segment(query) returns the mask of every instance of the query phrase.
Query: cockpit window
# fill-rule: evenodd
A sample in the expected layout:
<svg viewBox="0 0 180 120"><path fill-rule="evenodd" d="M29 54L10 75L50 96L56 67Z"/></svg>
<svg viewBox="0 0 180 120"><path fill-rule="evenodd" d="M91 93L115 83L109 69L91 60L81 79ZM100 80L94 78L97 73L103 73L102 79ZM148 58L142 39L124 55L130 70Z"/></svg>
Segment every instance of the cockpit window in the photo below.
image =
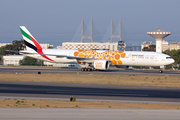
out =
<svg viewBox="0 0 180 120"><path fill-rule="evenodd" d="M166 59L173 59L170 57L166 57Z"/></svg>

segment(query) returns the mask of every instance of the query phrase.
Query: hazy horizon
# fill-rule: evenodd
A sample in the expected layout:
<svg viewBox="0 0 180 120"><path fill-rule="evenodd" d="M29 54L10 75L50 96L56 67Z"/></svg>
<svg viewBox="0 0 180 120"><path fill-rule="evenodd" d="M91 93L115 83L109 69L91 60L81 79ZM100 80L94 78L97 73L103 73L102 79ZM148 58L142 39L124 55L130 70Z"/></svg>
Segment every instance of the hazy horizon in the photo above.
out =
<svg viewBox="0 0 180 120"><path fill-rule="evenodd" d="M148 35L147 36L147 32L159 29L172 32L170 33L172 34L163 40L174 42L179 42L180 32L180 23L179 25L180 18L178 15L180 11L180 6L179 8L180 1L178 0L168 1L170 0L103 0L48 0L7 0L2 0L0 3L0 13L1 17L0 22L0 43L10 43L14 40L18 40L22 39L20 31L19 26L26 26L33 36L41 43L49 43L55 45L53 46L61 45L62 42L80 42L81 38L81 19L84 18L85 28L85 35L90 35L90 23L91 17L93 20L93 34L94 42L109 42L111 31L111 18L114 22L114 34L119 34L119 20L122 19L122 39L129 45L135 44L139 44L145 41L151 41L155 43L155 39ZM114 43L118 41L118 39L113 39ZM91 40L84 40L87 41Z"/></svg>

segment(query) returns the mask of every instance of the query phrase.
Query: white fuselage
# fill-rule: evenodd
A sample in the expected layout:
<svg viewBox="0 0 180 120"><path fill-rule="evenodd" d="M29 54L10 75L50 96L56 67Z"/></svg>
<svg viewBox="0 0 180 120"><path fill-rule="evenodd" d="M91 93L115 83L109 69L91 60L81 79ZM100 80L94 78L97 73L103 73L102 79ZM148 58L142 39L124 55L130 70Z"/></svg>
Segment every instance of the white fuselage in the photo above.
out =
<svg viewBox="0 0 180 120"><path fill-rule="evenodd" d="M116 54L119 54L120 56L119 60L123 63L119 64L117 63L119 62L114 62L116 63L111 65L118 65L137 66L162 66L170 64L172 64L174 61L170 56L162 53L152 52L131 51L123 51L123 55L122 53L118 53L118 51L113 51L101 50L96 50L96 55L95 53L93 54L97 60L102 59L111 61L112 60L116 60L116 57L113 58L113 57L110 58L109 56L116 56ZM24 54L24 55L38 59L45 61L59 63L72 63L78 64L77 60L75 59L69 59L66 57L59 57L56 55L74 56L75 56L75 52L79 51L77 50L58 49L43 49L43 53L49 58L52 60L49 60L47 59L41 55L38 54L34 51L27 51L28 52L26 53L31 53L33 54ZM88 51L83 51L85 56L89 55L91 58L92 54L88 53ZM97 57L98 53L100 55ZM101 58L97 58L100 56L101 56ZM23 51L23 52L27 52L25 51ZM107 52L106 53L106 54L103 53ZM80 55L80 54L81 53L77 54ZM81 55L80 57L82 57ZM114 55L113 53L114 52Z"/></svg>

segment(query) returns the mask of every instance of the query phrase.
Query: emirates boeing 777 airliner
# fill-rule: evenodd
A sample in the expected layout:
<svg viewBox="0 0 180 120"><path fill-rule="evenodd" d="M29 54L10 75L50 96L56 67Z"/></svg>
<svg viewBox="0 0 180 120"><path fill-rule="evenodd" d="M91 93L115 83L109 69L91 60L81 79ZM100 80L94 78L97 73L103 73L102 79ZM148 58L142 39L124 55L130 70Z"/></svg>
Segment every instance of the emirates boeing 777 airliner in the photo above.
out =
<svg viewBox="0 0 180 120"><path fill-rule="evenodd" d="M101 70L105 70L109 68L109 65L113 65L134 66L162 66L174 63L174 60L168 55L162 53L154 52L131 51L119 51L99 50L83 50L63 49L42 49L42 48L36 40L26 28L25 26L20 26L20 29L24 40L27 47L32 48L29 50L23 50L18 52L21 54L41 60L51 62L60 63L64 63L79 64L84 67L80 70L85 71L91 71L92 69ZM159 71L162 72L162 70Z"/></svg>

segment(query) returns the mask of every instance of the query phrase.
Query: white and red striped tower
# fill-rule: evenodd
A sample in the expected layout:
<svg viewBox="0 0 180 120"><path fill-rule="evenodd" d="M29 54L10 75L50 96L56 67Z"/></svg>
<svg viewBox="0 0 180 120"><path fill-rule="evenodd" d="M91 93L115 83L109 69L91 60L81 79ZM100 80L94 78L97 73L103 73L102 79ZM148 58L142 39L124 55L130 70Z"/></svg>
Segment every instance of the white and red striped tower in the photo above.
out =
<svg viewBox="0 0 180 120"><path fill-rule="evenodd" d="M156 52L158 52L162 53L162 42L163 38L164 38L171 34L171 32L165 31L158 29L158 30L147 32L147 34L153 37L154 39L155 37L156 43Z"/></svg>

